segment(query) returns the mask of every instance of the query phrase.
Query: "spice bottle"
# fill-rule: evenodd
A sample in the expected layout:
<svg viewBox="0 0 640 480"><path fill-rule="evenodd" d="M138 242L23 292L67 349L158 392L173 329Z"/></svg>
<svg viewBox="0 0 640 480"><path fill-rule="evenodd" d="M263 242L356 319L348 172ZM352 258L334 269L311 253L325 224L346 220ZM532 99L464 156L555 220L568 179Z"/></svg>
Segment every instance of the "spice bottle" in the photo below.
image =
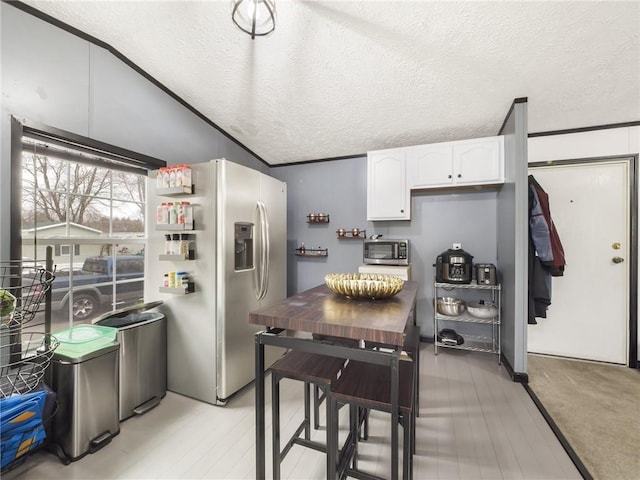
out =
<svg viewBox="0 0 640 480"><path fill-rule="evenodd" d="M189 241L187 235L183 234L180 234L180 239L179 254L185 257L186 258L188 258L189 250Z"/></svg>
<svg viewBox="0 0 640 480"><path fill-rule="evenodd" d="M171 244L171 253L172 255L176 255L180 254L180 238L179 234L173 234Z"/></svg>
<svg viewBox="0 0 640 480"><path fill-rule="evenodd" d="M164 254L168 255L172 254L172 244L171 235L167 234L165 235Z"/></svg>

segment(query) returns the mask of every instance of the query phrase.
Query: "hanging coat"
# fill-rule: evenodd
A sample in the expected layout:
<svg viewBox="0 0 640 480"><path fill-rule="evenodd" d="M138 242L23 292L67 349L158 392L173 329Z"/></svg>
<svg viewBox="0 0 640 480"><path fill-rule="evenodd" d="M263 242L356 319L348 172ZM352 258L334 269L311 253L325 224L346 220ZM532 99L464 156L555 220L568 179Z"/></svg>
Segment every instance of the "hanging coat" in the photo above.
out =
<svg viewBox="0 0 640 480"><path fill-rule="evenodd" d="M551 216L549 198L547 194L535 179L533 175L529 175L529 186L534 190L540 211L536 210L535 221L530 215L530 233L531 231L531 222L539 223L543 218L548 232L548 238L544 235L543 229L537 231L536 234L541 234L537 239L534 234L533 238L535 246L541 261L549 269L552 276L563 276L566 263L564 250L557 230ZM549 245L551 249L551 258L548 257L542 258L541 251L546 253ZM540 236L544 237L541 242Z"/></svg>

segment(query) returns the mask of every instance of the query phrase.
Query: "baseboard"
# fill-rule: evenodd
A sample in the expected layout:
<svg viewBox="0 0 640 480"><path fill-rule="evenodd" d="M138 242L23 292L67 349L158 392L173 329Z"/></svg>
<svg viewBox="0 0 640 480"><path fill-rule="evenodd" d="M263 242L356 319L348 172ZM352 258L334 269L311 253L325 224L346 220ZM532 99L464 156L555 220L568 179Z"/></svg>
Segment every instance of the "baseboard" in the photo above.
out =
<svg viewBox="0 0 640 480"><path fill-rule="evenodd" d="M523 372L515 372L513 368L507 358L501 352L501 359L502 363L507 371L514 382L519 383L528 384L528 374Z"/></svg>
<svg viewBox="0 0 640 480"><path fill-rule="evenodd" d="M543 416L543 417L548 424L575 466L585 480L593 480L593 477L590 473L577 454L573 449L564 435L542 403L526 382L523 386L532 399L534 403Z"/></svg>

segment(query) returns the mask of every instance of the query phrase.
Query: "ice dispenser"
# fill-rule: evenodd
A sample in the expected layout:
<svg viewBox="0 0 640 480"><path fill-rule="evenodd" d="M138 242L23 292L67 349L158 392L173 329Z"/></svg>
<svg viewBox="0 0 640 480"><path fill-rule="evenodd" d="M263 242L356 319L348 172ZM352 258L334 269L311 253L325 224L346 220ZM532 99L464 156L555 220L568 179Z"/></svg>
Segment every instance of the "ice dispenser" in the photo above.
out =
<svg viewBox="0 0 640 480"><path fill-rule="evenodd" d="M235 253L235 271L251 269L254 267L253 242L253 223L234 223Z"/></svg>

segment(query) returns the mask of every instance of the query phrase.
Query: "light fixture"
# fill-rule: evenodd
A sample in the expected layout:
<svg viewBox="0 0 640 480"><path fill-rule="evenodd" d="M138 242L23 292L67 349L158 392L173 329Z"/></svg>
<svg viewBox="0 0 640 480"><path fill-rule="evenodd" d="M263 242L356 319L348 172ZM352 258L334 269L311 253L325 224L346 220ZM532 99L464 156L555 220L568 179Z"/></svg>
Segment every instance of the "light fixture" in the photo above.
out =
<svg viewBox="0 0 640 480"><path fill-rule="evenodd" d="M246 33L250 34L253 40L257 36L265 36L272 32L275 28L276 15L275 8L275 0L232 0L232 19L236 26Z"/></svg>

